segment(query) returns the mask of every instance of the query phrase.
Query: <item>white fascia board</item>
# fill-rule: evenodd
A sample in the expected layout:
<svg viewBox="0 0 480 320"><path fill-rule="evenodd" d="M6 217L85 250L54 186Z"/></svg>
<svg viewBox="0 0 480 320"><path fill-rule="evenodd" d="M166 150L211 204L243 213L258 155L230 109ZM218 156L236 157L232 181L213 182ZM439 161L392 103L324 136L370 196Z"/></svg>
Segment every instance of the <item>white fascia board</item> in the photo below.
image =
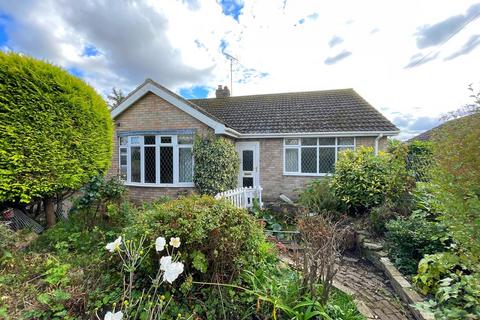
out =
<svg viewBox="0 0 480 320"><path fill-rule="evenodd" d="M210 127L214 129L216 134L225 134L225 125L211 118L197 110L185 102L169 93L156 86L150 82L146 82L145 84L132 94L110 113L113 119L114 119L146 94L149 92L153 93L193 117Z"/></svg>
<svg viewBox="0 0 480 320"><path fill-rule="evenodd" d="M315 132L293 133L274 133L268 134L270 133L252 134L240 134L239 138L271 138L294 137L330 137L353 136L377 136L381 134L384 136L392 136L396 135L400 132L398 131L352 131L350 132Z"/></svg>

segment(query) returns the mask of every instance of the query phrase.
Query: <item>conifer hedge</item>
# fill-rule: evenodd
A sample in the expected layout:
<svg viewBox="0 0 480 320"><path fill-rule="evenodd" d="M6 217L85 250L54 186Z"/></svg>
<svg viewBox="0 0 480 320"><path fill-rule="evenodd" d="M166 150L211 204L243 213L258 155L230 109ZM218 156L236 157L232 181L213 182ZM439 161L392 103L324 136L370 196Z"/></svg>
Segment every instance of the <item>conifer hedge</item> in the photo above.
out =
<svg viewBox="0 0 480 320"><path fill-rule="evenodd" d="M0 202L28 202L33 199L46 198L64 190L76 189L88 182L91 177L107 170L111 159L113 126L105 101L87 84L59 67L20 54L0 52Z"/></svg>

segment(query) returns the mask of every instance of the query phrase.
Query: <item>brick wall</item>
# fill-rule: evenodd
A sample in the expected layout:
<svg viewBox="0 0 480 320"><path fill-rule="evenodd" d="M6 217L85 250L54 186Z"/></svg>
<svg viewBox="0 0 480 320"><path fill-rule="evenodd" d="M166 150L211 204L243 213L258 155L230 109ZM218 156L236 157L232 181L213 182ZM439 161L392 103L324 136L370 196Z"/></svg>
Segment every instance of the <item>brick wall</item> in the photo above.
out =
<svg viewBox="0 0 480 320"><path fill-rule="evenodd" d="M311 179L318 179L318 177L288 176L283 176L283 138L277 139L259 139L260 145L260 184L263 188L263 196L266 201L277 199L280 194L284 194L293 199L298 198L298 193ZM356 142L356 146L374 146L376 137L357 137ZM383 137L379 142L379 150L385 150L387 143L387 138Z"/></svg>
<svg viewBox="0 0 480 320"><path fill-rule="evenodd" d="M208 126L191 116L154 94L150 93L139 100L115 119L115 129L112 165L108 175L118 175L118 139L115 131L163 130L174 129L196 129L198 133L204 133L213 131ZM133 201L139 202L144 200L149 201L157 199L162 195L166 195L174 197L180 193L191 192L193 188L136 187L135 187L128 186L128 196Z"/></svg>

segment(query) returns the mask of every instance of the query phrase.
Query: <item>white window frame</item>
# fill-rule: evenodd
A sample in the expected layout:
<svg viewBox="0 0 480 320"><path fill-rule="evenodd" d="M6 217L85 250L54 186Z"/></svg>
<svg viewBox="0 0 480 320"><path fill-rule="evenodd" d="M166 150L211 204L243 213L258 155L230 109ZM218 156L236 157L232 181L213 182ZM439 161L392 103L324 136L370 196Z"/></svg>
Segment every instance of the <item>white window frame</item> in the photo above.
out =
<svg viewBox="0 0 480 320"><path fill-rule="evenodd" d="M319 167L318 163L320 148L335 148L335 163L337 162L338 156L338 149L343 147L347 147L351 148L356 149L356 136L343 136L339 137L335 136L308 137L307 137L298 136L300 137L291 137L283 139L283 176L310 176L314 177L329 176L334 173L323 173L319 172ZM316 148L317 152L316 161L317 173L302 173L301 160L302 147L305 148ZM296 149L297 151L298 171L286 171L286 149ZM335 138L335 144L329 145L319 145L319 138ZM302 146L301 142L302 138L313 138L317 139L316 145L306 145ZM353 145L339 145L338 140L342 138L353 138ZM286 144L286 140L294 140L298 139L298 144Z"/></svg>
<svg viewBox="0 0 480 320"><path fill-rule="evenodd" d="M120 162L121 156L120 150L123 148L127 148L127 178L123 183L128 186L149 187L195 187L193 182L179 182L179 148L193 148L193 144L178 144L178 135L166 134L162 134L158 135L154 134L142 134L138 135L123 136L127 139L127 145L120 145L120 139L123 137L118 137L118 144L119 160L118 173L120 176L121 170ZM164 146L169 146L173 147L173 183L160 183L160 147ZM156 183L145 183L145 165L144 161L145 153L145 147L155 147L155 163L156 175L155 173ZM141 174L140 182L131 182L131 147L140 147L140 176ZM144 144L144 136L155 136L155 144ZM161 143L161 137L171 137L171 143ZM136 137L140 138L140 144L132 144L131 140ZM194 166L194 161L192 158L192 169ZM193 172L192 174L192 180L193 178Z"/></svg>

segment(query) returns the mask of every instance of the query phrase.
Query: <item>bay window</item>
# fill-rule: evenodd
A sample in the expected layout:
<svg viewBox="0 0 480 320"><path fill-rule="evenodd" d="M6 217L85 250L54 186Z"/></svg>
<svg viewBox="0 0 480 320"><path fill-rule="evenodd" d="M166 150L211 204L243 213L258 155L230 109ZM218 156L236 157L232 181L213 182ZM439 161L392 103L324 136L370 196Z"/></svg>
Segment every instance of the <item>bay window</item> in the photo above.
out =
<svg viewBox="0 0 480 320"><path fill-rule="evenodd" d="M134 185L157 186L193 186L193 156L192 151L193 139L193 135L135 135L133 136L123 136L119 138L119 173L121 178L128 184Z"/></svg>
<svg viewBox="0 0 480 320"><path fill-rule="evenodd" d="M334 173L335 162L338 158L339 152L346 150L355 148L355 137L322 137L318 138L288 138L284 139L284 175L295 175L320 176Z"/></svg>

